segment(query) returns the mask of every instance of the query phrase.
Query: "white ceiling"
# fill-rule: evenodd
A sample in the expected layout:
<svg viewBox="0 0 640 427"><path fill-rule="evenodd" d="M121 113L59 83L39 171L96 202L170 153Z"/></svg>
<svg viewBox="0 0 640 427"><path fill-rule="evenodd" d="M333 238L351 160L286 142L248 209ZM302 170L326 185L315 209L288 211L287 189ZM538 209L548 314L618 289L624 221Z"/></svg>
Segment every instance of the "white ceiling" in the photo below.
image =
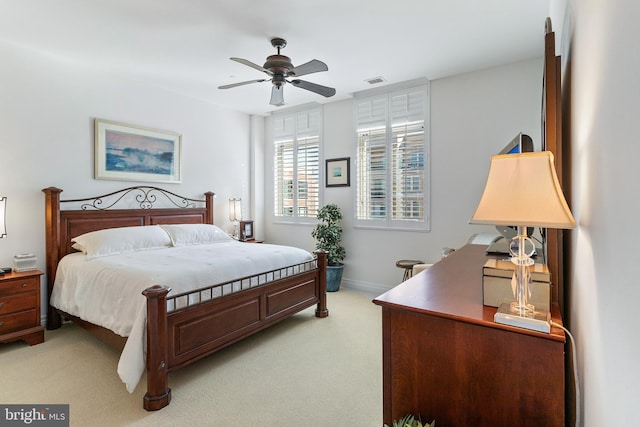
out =
<svg viewBox="0 0 640 427"><path fill-rule="evenodd" d="M218 86L242 81L266 78L266 74L228 59L237 56L262 66L267 56L277 53L269 41L274 37L283 37L288 43L281 53L291 58L294 67L315 58L325 62L329 71L303 76L303 80L336 88L337 94L330 99L288 84L284 89L285 107L311 102L324 103L351 97L354 92L372 88L365 80L381 76L390 84L423 77L434 79L511 62L542 56L544 47L544 22L549 12L549 0L171 0L0 0L0 40L113 72L120 72L156 85L227 108L253 114L264 115L278 108L270 105L271 84L266 81L221 91Z"/></svg>

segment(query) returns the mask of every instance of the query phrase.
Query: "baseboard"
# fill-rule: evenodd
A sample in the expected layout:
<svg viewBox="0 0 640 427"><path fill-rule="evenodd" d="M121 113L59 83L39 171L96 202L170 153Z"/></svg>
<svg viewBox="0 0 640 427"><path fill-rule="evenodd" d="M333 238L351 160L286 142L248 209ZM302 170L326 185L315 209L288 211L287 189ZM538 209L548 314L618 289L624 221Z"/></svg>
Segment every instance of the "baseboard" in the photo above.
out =
<svg viewBox="0 0 640 427"><path fill-rule="evenodd" d="M343 278L341 284L343 287L361 292L362 292L373 297L376 297L386 292L394 287L396 285L386 285L375 283L366 282L353 280L347 278Z"/></svg>

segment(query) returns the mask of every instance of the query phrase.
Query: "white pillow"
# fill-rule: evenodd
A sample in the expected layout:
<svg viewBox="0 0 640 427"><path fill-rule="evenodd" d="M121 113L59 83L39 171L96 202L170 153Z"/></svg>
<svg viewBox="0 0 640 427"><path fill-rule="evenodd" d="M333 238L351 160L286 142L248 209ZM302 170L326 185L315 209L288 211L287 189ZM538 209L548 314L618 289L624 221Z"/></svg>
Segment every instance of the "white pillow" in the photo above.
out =
<svg viewBox="0 0 640 427"><path fill-rule="evenodd" d="M160 225L169 235L173 246L185 246L229 241L233 239L217 226L208 224L174 224L172 225Z"/></svg>
<svg viewBox="0 0 640 427"><path fill-rule="evenodd" d="M137 226L106 229L90 232L74 238L72 240L74 248L83 252L90 258L119 254L143 250L162 248L171 246L171 240L166 232L160 226L155 225L151 226Z"/></svg>

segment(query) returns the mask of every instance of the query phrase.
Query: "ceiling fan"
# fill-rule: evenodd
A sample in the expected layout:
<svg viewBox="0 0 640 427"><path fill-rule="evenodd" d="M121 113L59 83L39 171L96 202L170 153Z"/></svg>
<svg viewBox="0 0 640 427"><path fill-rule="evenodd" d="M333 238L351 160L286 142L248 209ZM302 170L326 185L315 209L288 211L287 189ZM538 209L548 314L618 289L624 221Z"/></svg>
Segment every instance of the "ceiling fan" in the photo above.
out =
<svg viewBox="0 0 640 427"><path fill-rule="evenodd" d="M289 83L297 87L308 90L326 97L334 96L337 91L333 88L298 79L297 77L309 74L328 70L327 65L321 61L314 59L301 65L294 67L289 57L280 54L280 50L286 46L286 40L279 38L272 38L271 45L277 49L277 54L268 56L266 61L262 67L245 59L232 57L230 59L268 74L269 78L246 81L220 86L219 89L227 89L243 85L267 81L271 81L273 85L270 102L271 105L279 106L284 104L283 89L285 83Z"/></svg>

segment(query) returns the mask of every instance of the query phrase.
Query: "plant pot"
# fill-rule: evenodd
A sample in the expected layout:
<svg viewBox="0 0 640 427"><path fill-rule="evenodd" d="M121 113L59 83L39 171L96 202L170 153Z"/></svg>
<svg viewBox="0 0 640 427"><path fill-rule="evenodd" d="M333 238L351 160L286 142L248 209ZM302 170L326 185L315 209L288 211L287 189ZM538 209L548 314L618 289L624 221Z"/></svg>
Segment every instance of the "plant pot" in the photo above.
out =
<svg viewBox="0 0 640 427"><path fill-rule="evenodd" d="M328 292L334 292L339 290L340 285L342 278L344 266L342 263L338 265L328 265L326 275L326 287Z"/></svg>

